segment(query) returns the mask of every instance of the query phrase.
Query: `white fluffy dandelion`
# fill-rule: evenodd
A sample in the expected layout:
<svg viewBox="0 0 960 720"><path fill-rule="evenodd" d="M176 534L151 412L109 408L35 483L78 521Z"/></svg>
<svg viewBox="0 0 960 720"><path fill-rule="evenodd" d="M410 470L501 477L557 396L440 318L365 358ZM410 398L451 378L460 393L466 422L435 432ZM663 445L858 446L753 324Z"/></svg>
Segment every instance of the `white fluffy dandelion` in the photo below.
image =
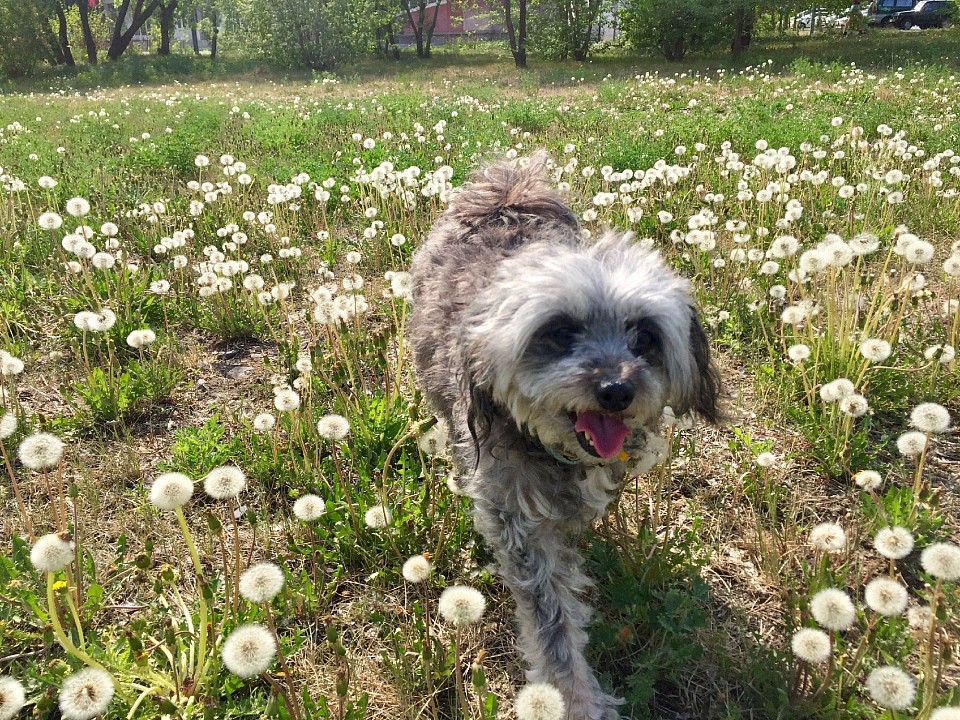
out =
<svg viewBox="0 0 960 720"><path fill-rule="evenodd" d="M204 491L211 497L218 499L227 499L235 497L246 487L246 476L239 467L226 465L212 469L204 479Z"/></svg>
<svg viewBox="0 0 960 720"><path fill-rule="evenodd" d="M899 452L905 456L918 456L926 449L928 439L927 435L922 432L916 431L909 431L900 435L897 440L897 447Z"/></svg>
<svg viewBox="0 0 960 720"><path fill-rule="evenodd" d="M960 706L946 706L935 709L928 720L960 720Z"/></svg>
<svg viewBox="0 0 960 720"><path fill-rule="evenodd" d="M277 651L276 643L270 631L265 627L255 623L238 626L227 638L224 642L222 650L222 657L224 664L230 672L242 678L249 678L265 672L273 662Z"/></svg>
<svg viewBox="0 0 960 720"><path fill-rule="evenodd" d="M30 469L37 471L51 469L57 466L62 458L65 446L62 440L58 437L49 433L40 432L26 437L20 444L18 450L18 456L23 465Z"/></svg>
<svg viewBox="0 0 960 720"><path fill-rule="evenodd" d="M558 689L549 683L531 683L523 688L517 695L514 705L517 720L561 720L565 717L566 707L562 695Z"/></svg>
<svg viewBox="0 0 960 720"><path fill-rule="evenodd" d="M801 628L795 632L791 640L791 649L798 658L808 663L819 664L827 661L831 654L831 644L829 636L821 630L813 628Z"/></svg>
<svg viewBox="0 0 960 720"><path fill-rule="evenodd" d="M802 344L793 344L788 350L788 357L795 363L801 363L805 361L810 357L811 351L808 345Z"/></svg>
<svg viewBox="0 0 960 720"><path fill-rule="evenodd" d="M31 562L38 571L49 573L56 572L64 568L73 561L75 547L73 541L66 539L55 533L51 533L38 538L31 549L30 558Z"/></svg>
<svg viewBox="0 0 960 720"><path fill-rule="evenodd" d="M326 511L325 501L317 495L311 494L306 494L295 501L293 508L293 512L296 518L305 522L309 522L317 519L323 515Z"/></svg>
<svg viewBox="0 0 960 720"><path fill-rule="evenodd" d="M37 222L38 226L43 230L52 231L59 229L63 225L63 220L61 216L54 212L44 212L38 217Z"/></svg>
<svg viewBox="0 0 960 720"><path fill-rule="evenodd" d="M879 472L871 470L861 470L853 476L853 481L857 486L866 491L875 491L882 485L883 479Z"/></svg>
<svg viewBox="0 0 960 720"><path fill-rule="evenodd" d="M954 544L946 542L942 542L931 545L923 550L920 557L921 565L926 572L934 577L950 582L960 580L960 547Z"/></svg>
<svg viewBox="0 0 960 720"><path fill-rule="evenodd" d="M951 419L948 410L940 404L928 402L916 406L911 412L910 421L911 426L923 433L934 434L945 432L950 426Z"/></svg>
<svg viewBox="0 0 960 720"><path fill-rule="evenodd" d="M870 581L865 588L865 601L868 607L879 614L886 616L893 616L900 615L906 608L908 600L908 591L903 585L890 577L880 576Z"/></svg>
<svg viewBox="0 0 960 720"><path fill-rule="evenodd" d="M905 710L913 704L916 692L916 682L912 677L899 668L891 666L884 666L874 670L868 675L866 683L867 690L872 699L882 707L897 710Z"/></svg>
<svg viewBox="0 0 960 720"><path fill-rule="evenodd" d="M274 404L277 410L281 412L289 412L300 407L300 397L295 391L289 388L280 388L275 391L274 398Z"/></svg>
<svg viewBox="0 0 960 720"><path fill-rule="evenodd" d="M845 532L841 526L835 523L828 522L819 524L812 528L810 534L809 539L812 546L818 550L832 553L841 551L845 548L846 542Z"/></svg>
<svg viewBox="0 0 960 720"><path fill-rule="evenodd" d="M868 338L862 342L859 349L862 356L869 361L873 363L881 362L889 358L892 352L892 347L889 342L878 338Z"/></svg>
<svg viewBox="0 0 960 720"><path fill-rule="evenodd" d="M270 413L261 413L254 417L252 425L255 432L263 433L273 430L276 425L276 417Z"/></svg>
<svg viewBox="0 0 960 720"><path fill-rule="evenodd" d="M250 602L259 604L269 602L280 592L284 584L284 577L282 569L273 562L262 562L251 566L241 573L239 579L239 591L242 597Z"/></svg>
<svg viewBox="0 0 960 720"><path fill-rule="evenodd" d="M902 559L912 552L914 545L914 538L908 529L898 526L890 526L879 530L874 539L874 547L880 555L890 559Z"/></svg>
<svg viewBox="0 0 960 720"><path fill-rule="evenodd" d="M364 521L367 527L374 529L381 529L386 527L391 523L393 518L392 511L387 507L383 505L375 505L368 509L364 516Z"/></svg>
<svg viewBox="0 0 960 720"><path fill-rule="evenodd" d="M317 431L320 436L325 439L334 442L340 441L346 437L350 430L350 423L346 418L340 415L333 414L329 414L320 418L317 424Z"/></svg>
<svg viewBox="0 0 960 720"><path fill-rule="evenodd" d="M26 701L26 695L23 685L17 680L8 676L0 676L0 720L11 720L20 712Z"/></svg>
<svg viewBox="0 0 960 720"><path fill-rule="evenodd" d="M193 484L189 477L181 473L172 472L163 474L157 477L151 488L149 499L159 510L175 510L180 508L188 502L193 493Z"/></svg>
<svg viewBox="0 0 960 720"><path fill-rule="evenodd" d="M869 404L866 398L862 395L854 393L843 397L839 400L838 405L841 412L848 416L858 418L864 416L869 410Z"/></svg>
<svg viewBox="0 0 960 720"><path fill-rule="evenodd" d="M810 600L810 612L818 624L829 630L840 631L848 629L856 619L856 609L851 599L844 591L834 588L828 588L818 592Z"/></svg>
<svg viewBox="0 0 960 720"><path fill-rule="evenodd" d="M420 554L409 557L404 563L402 567L402 575L407 582L414 583L419 583L428 579L433 572L433 566L429 559L423 554Z"/></svg>
<svg viewBox="0 0 960 720"><path fill-rule="evenodd" d="M131 348L137 349L141 349L156 341L156 334L151 330L146 328L144 329L134 330L127 335L126 342Z"/></svg>
<svg viewBox="0 0 960 720"><path fill-rule="evenodd" d="M88 201L81 197L74 197L67 201L66 206L66 211L72 216L78 218L84 217L86 215L90 212L90 205Z"/></svg>
<svg viewBox="0 0 960 720"><path fill-rule="evenodd" d="M69 676L64 680L59 696L59 705L63 720L88 720L105 714L114 695L115 685L112 676L100 668L88 667Z"/></svg>
<svg viewBox="0 0 960 720"><path fill-rule="evenodd" d="M441 593L438 603L438 610L444 619L456 626L463 626L475 623L482 617L486 606L485 598L479 591L469 586L456 585L447 588Z"/></svg>
<svg viewBox="0 0 960 720"><path fill-rule="evenodd" d="M17 416L14 412L7 411L0 418L0 440L5 440L12 436L16 431L18 424Z"/></svg>
<svg viewBox="0 0 960 720"><path fill-rule="evenodd" d="M22 373L25 368L23 361L6 351L0 350L0 376L7 377L13 377Z"/></svg>

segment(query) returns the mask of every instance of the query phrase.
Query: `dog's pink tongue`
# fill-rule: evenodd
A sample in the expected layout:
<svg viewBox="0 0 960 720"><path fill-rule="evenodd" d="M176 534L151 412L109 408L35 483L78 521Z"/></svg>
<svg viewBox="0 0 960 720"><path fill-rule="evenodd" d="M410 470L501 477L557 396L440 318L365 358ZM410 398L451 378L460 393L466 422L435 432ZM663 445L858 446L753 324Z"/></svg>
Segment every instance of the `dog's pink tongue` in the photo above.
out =
<svg viewBox="0 0 960 720"><path fill-rule="evenodd" d="M587 433L593 443L594 448L601 457L607 458L619 455L625 439L631 431L618 417L593 411L577 413L575 427L575 431Z"/></svg>

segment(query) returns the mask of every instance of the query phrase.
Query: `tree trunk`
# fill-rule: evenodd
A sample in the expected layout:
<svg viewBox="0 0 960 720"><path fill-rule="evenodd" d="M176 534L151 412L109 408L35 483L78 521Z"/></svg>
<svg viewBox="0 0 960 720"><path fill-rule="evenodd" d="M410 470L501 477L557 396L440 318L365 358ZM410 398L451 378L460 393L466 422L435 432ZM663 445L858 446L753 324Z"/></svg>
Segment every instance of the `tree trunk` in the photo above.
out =
<svg viewBox="0 0 960 720"><path fill-rule="evenodd" d="M190 26L192 46L195 55L199 55L200 53L199 35L197 27L200 19L198 16L200 11L196 8L193 12L193 18Z"/></svg>
<svg viewBox="0 0 960 720"><path fill-rule="evenodd" d="M41 30L43 35L43 39L52 54L54 65L64 65L66 62L63 49L57 36L53 31L48 22L43 22Z"/></svg>
<svg viewBox="0 0 960 720"><path fill-rule="evenodd" d="M160 0L151 0L145 9L143 8L144 0L137 0L130 26L125 32L123 28L123 24L130 5L131 0L122 0L115 23L111 42L108 54L109 60L117 60L129 46L135 35L156 10L160 4Z"/></svg>
<svg viewBox="0 0 960 720"><path fill-rule="evenodd" d="M67 22L64 9L59 0L54 3L55 11L58 21L58 40L63 56L63 63L69 67L75 67L75 61L70 47L67 29Z"/></svg>
<svg viewBox="0 0 960 720"><path fill-rule="evenodd" d="M431 52L432 40L437 20L440 4L439 0L437 0L432 18L429 24L426 28L426 34L424 46L425 46L425 53L423 57L427 58L431 58Z"/></svg>
<svg viewBox="0 0 960 720"><path fill-rule="evenodd" d="M526 47L526 0L519 0L518 28L514 26L512 14L512 0L502 0L505 13L505 19L511 52L517 68L527 68Z"/></svg>
<svg viewBox="0 0 960 720"><path fill-rule="evenodd" d="M219 19L217 14L213 13L211 17L212 23L211 53L211 60L215 60L217 57L217 52L219 29Z"/></svg>
<svg viewBox="0 0 960 720"><path fill-rule="evenodd" d="M89 21L89 7L88 0L79 0L78 5L80 20L85 46L87 57L90 64L97 65L97 47L92 32Z"/></svg>
<svg viewBox="0 0 960 720"><path fill-rule="evenodd" d="M158 53L161 56L169 56L171 49L171 36L173 31L174 19L174 14L179 0L173 0L160 5L159 9L160 17L159 21L161 38Z"/></svg>

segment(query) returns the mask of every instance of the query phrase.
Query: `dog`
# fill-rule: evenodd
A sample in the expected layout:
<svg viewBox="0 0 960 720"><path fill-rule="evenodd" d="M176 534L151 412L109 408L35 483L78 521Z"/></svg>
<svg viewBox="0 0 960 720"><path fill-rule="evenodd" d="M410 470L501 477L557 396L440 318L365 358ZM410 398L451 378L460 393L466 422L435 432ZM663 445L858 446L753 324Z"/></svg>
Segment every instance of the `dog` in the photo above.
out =
<svg viewBox="0 0 960 720"><path fill-rule="evenodd" d="M549 156L544 151L525 159L488 164L457 192L413 257L409 336L418 383L425 398L448 424L463 491L471 499L474 524L494 554L498 573L516 601L520 648L528 666L528 681L551 683L563 694L569 720L617 719L620 700L603 691L584 655L591 610L582 597L591 584L573 539L603 513L635 463L640 461L667 405L679 416L693 411L712 423L719 421L719 378L686 280L677 276L654 251L643 247L626 234L609 231L594 242L585 241L577 218L548 180Z"/></svg>

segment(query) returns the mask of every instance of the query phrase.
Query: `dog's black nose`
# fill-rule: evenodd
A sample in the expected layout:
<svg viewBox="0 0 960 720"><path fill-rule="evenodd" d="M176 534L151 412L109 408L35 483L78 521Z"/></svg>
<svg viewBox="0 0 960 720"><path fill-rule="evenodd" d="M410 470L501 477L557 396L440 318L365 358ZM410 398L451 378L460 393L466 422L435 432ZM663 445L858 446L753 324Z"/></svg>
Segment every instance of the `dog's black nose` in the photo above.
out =
<svg viewBox="0 0 960 720"><path fill-rule="evenodd" d="M633 401L635 397L635 389L632 384L621 381L605 381L597 384L595 392L596 396L601 407L605 410L613 412L619 412L625 410Z"/></svg>

